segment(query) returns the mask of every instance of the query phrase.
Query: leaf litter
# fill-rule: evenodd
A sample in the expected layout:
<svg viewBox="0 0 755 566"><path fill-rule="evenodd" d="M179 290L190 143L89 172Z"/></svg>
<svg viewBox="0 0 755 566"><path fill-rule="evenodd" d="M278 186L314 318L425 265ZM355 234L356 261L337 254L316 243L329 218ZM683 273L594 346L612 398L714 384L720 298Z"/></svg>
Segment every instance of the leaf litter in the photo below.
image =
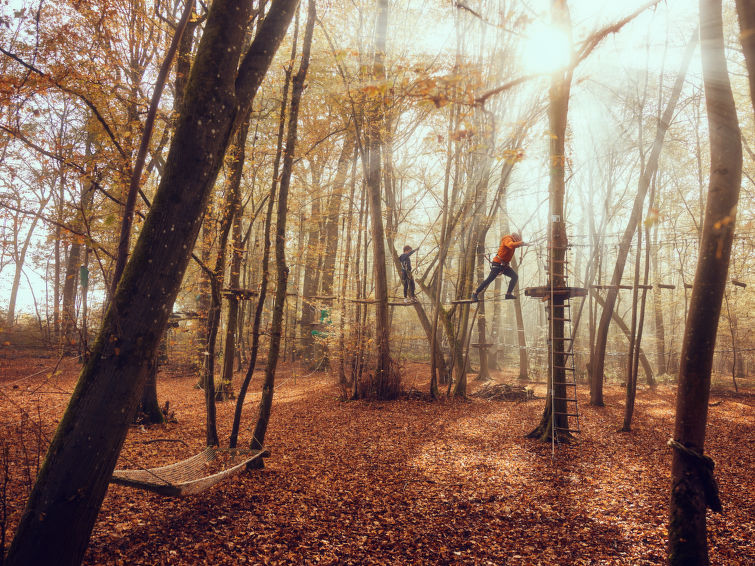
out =
<svg viewBox="0 0 755 566"><path fill-rule="evenodd" d="M585 386L579 392L582 432L576 444L556 447L524 438L537 423L543 409L544 384L527 384L537 397L523 402L480 398L431 402L426 395L412 394L393 402L341 401L335 381L328 373L304 374L294 366L283 365L278 372L274 406L265 444L271 452L264 469L245 471L200 494L178 500L111 484L94 528L84 563L137 565L250 564L310 564L651 565L664 563L671 455L665 443L673 432L675 388L665 385L638 390L632 433L617 433L623 418L623 389L613 385L605 388L606 407L589 407ZM739 394L713 391L709 416L706 453L714 459L725 514L708 514L710 558L712 564L755 564L754 397L751 388ZM27 378L30 359L3 360L0 402L10 464L8 538L12 535L37 466L74 386L78 366L66 359L51 377L43 373ZM166 369L158 377L159 402L169 401L176 420L160 426L132 426L121 454L119 468L164 466L202 451L205 436L203 392L195 389L196 375ZM409 363L404 369L405 388L413 392L427 390L426 367ZM259 393L254 393L245 404L240 442L248 444L258 408ZM228 437L235 402L218 403L218 426L221 439ZM260 375L256 375L250 391L259 391ZM500 381L514 383L513 376L499 377Z"/></svg>

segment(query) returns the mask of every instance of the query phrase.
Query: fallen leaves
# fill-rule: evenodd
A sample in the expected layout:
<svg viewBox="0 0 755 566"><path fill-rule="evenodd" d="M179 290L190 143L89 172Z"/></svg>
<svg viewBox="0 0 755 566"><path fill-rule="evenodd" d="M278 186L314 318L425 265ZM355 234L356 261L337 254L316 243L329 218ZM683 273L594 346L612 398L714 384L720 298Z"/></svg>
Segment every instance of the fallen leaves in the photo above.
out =
<svg viewBox="0 0 755 566"><path fill-rule="evenodd" d="M541 399L519 402L484 400L430 402L413 396L391 402L338 402L335 380L321 373L301 378L281 368L266 444L273 450L265 469L242 473L198 496L171 499L112 485L100 513L85 560L86 564L505 564L509 565L562 564L650 565L664 562L671 455L664 444L673 428L674 389L668 386L638 391L633 433L615 433L623 414L623 390L607 387L605 408L587 406L585 392L580 391L582 434L577 445L559 447L552 458L550 445L525 439L525 434L536 425L543 408ZM753 451L749 449L754 427L752 394L729 397L711 411L707 452L715 461L726 515L709 517L711 563L732 565L755 563ZM201 450L204 437L204 408L201 391L194 390L195 376L162 372L159 378L159 399L169 401L177 422L153 428L131 428L118 466L153 466L171 463ZM43 403L44 431L51 431L65 404L65 395L45 395L37 382L8 392L1 403L5 420L15 413L8 397L35 416L34 403ZM411 364L407 371L407 388L427 389L425 367ZM218 404L219 433L228 435L234 404ZM243 431L251 435L259 397L257 392L245 407ZM75 379L75 367L65 366L64 374L55 378L58 388L71 392ZM11 521L17 520L23 490L17 485ZM182 439L187 445L177 442L144 442L153 439ZM533 386L537 395L545 394L542 384Z"/></svg>

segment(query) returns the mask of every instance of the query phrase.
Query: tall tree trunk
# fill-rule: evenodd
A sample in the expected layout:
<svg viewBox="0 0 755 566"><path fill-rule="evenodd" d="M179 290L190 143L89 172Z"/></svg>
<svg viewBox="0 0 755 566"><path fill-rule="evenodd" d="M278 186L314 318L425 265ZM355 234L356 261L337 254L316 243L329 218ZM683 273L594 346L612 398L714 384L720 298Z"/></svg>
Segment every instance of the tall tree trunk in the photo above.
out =
<svg viewBox="0 0 755 566"><path fill-rule="evenodd" d="M346 294L348 289L348 279L351 263L352 231L354 212L354 196L356 188L358 149L354 143L351 172L351 178L345 229L346 243L343 255L343 263L341 283L340 304L341 315L339 324L338 343L339 360L338 364L339 382L344 398L348 398L349 394L346 373L347 356L346 351L346 333L345 329L347 316Z"/></svg>
<svg viewBox="0 0 755 566"><path fill-rule="evenodd" d="M248 120L245 120L235 133L235 139L227 152L231 163L231 169L226 181L225 200L222 206L222 218L219 229L215 265L207 274L211 287L210 304L208 313L205 349L205 361L202 380L205 392L206 410L206 442L209 447L219 443L216 422L215 360L216 340L219 329L222 304L221 288L224 280L227 241L234 219L238 212L240 183L243 166L243 158L239 160L239 154L243 155L243 148L248 130ZM232 396L229 383L225 390L218 391L221 400Z"/></svg>
<svg viewBox="0 0 755 566"><path fill-rule="evenodd" d="M609 327L616 301L630 245L641 215L642 206L653 176L656 171L666 132L671 122L675 108L679 98L689 64L697 44L698 35L696 30L687 46L680 69L661 120L657 126L656 133L648 160L639 180L638 188L630 218L620 242L616 263L602 314L599 322L590 373L591 377L590 404L603 407L603 388L605 357Z"/></svg>
<svg viewBox="0 0 755 566"><path fill-rule="evenodd" d="M637 319L638 313L639 276L640 272L642 251L642 229L637 231L637 246L635 262L631 312L632 312L629 340L626 373L626 393L624 419L621 431L628 432L631 430L631 421L633 413L636 395L636 373L634 372L635 362L635 345L638 339L638 323Z"/></svg>
<svg viewBox="0 0 755 566"><path fill-rule="evenodd" d="M656 359L656 374L662 375L667 373L667 368L665 342L665 330L663 314L662 294L663 290L658 286L661 282L659 267L660 260L659 253L659 248L657 244L658 232L657 223L654 228L653 247L655 250L651 257L654 284L653 295L654 331L655 337Z"/></svg>
<svg viewBox="0 0 755 566"><path fill-rule="evenodd" d="M233 395L232 383L234 368L237 356L237 338L240 334L239 298L234 294L230 294L228 298L228 311L224 347L223 364L221 374L221 391L227 388L229 393ZM243 247L241 229L241 223L243 211L239 210L233 219L232 236L232 242L229 287L233 289L240 289L240 273L243 254Z"/></svg>
<svg viewBox="0 0 755 566"><path fill-rule="evenodd" d="M338 250L338 230L341 208L344 195L350 162L355 154L354 132L353 125L348 124L346 133L336 169L332 192L328 200L324 229L324 244L321 280L321 291L323 296L332 296L336 266L336 258ZM339 363L338 373L341 386L345 388L345 376L343 363ZM329 356L327 343L324 351L325 363L329 363ZM347 264L350 245L349 250L343 254L343 261ZM339 335L339 340L343 339L342 331ZM343 277L347 277L347 269Z"/></svg>
<svg viewBox="0 0 755 566"><path fill-rule="evenodd" d="M317 294L320 271L320 260L323 251L320 246L321 238L321 207L319 198L313 198L311 212L307 224L307 243L305 247L302 239L300 248L304 248L303 257L304 279L302 284L301 343L302 354L308 368L314 369L316 363L314 335L312 335L313 325L318 319L317 302L311 298ZM320 166L313 163L311 167L312 171L312 187L320 187L322 172Z"/></svg>
<svg viewBox="0 0 755 566"><path fill-rule="evenodd" d="M239 127L235 135L234 141L229 147L227 157L229 168L225 185L226 200L222 211L223 215L219 231L216 260L212 276L218 291L216 296L213 292L213 302L212 309L216 314L213 320L214 327L212 341L207 350L212 353L213 357L216 349L214 342L218 331L222 306L222 298L221 289L224 283L226 264L226 251L228 239L235 220L239 216L241 207L240 188L245 159L245 147L249 126L248 117ZM233 399L233 391L231 381L221 380L214 399L221 401ZM214 379L214 370L210 375L210 379Z"/></svg>
<svg viewBox="0 0 755 566"><path fill-rule="evenodd" d="M164 416L159 404L157 393L157 374L160 364L165 362L167 358L167 332L161 338L158 349L149 364L147 377L137 409L134 421L143 424L159 424L164 422Z"/></svg>
<svg viewBox="0 0 755 566"><path fill-rule="evenodd" d="M638 360L642 365L647 380L650 381L652 373L652 368L648 359L641 347L640 347ZM618 327L628 340L630 336L630 329L618 313L614 310L612 321ZM605 305L605 301L598 294L595 290L590 290L590 297L603 309Z"/></svg>
<svg viewBox="0 0 755 566"><path fill-rule="evenodd" d="M382 91L379 87L378 92L370 98L367 122L367 177L366 181L369 198L373 252L373 269L375 280L376 319L375 336L377 356L375 370L368 387L367 395L380 399L393 399L400 393L400 377L397 370L393 366L390 354L390 331L388 313L388 294L384 227L383 222L381 195L381 139L384 120L384 103ZM384 63L385 55L389 5L388 0L377 0L377 11L373 60L371 78L378 85L383 85L386 79Z"/></svg>
<svg viewBox="0 0 755 566"><path fill-rule="evenodd" d="M755 110L755 4L750 0L736 0L736 6L740 29L739 37L741 42L745 59L747 69L751 99L753 110Z"/></svg>
<svg viewBox="0 0 755 566"><path fill-rule="evenodd" d="M521 301L517 300L514 303L517 337L517 342L519 353L519 381L525 381L529 380L529 367L525 332ZM512 268L518 272L518 266L514 257L512 260Z"/></svg>
<svg viewBox="0 0 755 566"><path fill-rule="evenodd" d="M80 269L82 252L85 246L84 239L79 236L74 236L69 250L62 296L62 324L61 341L63 353L70 353L77 340L76 332L76 316L75 301ZM80 209L72 227L75 234L82 233L84 228L84 218L91 205L93 194L93 184L89 181L84 181L82 185L82 193L80 199ZM91 143L87 143L88 150Z"/></svg>
<svg viewBox="0 0 755 566"><path fill-rule="evenodd" d="M553 72L549 94L549 129L551 136L549 156L550 166L549 198L550 202L549 235L549 286L556 288L565 286L564 263L568 244L564 214L565 176L566 157L565 152L565 142L572 71L571 67L566 71ZM564 339L564 313L563 298L551 296L548 305L550 312L550 346L549 373L552 377L540 423L528 436L545 441L553 440L556 427L567 430L565 373L566 359L566 343ZM571 20L566 0L553 0L551 6L552 19L555 24L571 36Z"/></svg>
<svg viewBox="0 0 755 566"><path fill-rule="evenodd" d="M41 214L51 197L50 195L40 203L38 211L34 215L23 242L20 249L16 246L13 256L15 267L6 320L6 324L8 328L12 327L15 322L15 314L16 302L20 284L21 277L26 257L33 233L39 220ZM21 223L19 222L16 227L16 233L13 235L17 243L18 235L18 231Z"/></svg>
<svg viewBox="0 0 755 566"><path fill-rule="evenodd" d="M323 252L324 259L322 273L321 288L323 295L330 296L333 291L333 284L335 273L335 265L338 246L338 227L341 207L348 175L349 165L354 154L354 131L352 126L348 125L336 169L332 193L328 201L325 226L325 248Z"/></svg>
<svg viewBox="0 0 755 566"><path fill-rule="evenodd" d="M260 328L266 299L269 280L269 264L271 244L270 236L275 202L279 184L279 170L282 158L288 103L288 95L291 83L293 64L296 58L299 27L299 15L297 10L289 64L286 68L279 115L275 157L273 163L273 172L270 192L263 231L263 250L262 254L259 293L252 324L250 358L246 373L240 387L236 403L232 428L229 438L229 445L232 449L237 446L243 406L246 394L255 370L260 340Z"/></svg>
<svg viewBox="0 0 755 566"><path fill-rule="evenodd" d="M706 506L717 512L721 510L713 476L713 461L703 455L706 432L712 362L721 307L728 271L742 172L742 155L740 130L729 78L724 48L721 0L700 0L700 30L703 76L709 125L711 171L702 238L682 349L674 429L669 532L669 561L672 566L693 566L709 564L706 525Z"/></svg>
<svg viewBox="0 0 755 566"><path fill-rule="evenodd" d="M486 345L488 338L487 331L485 302L484 301L478 305L479 309L477 318L478 332L479 371L476 380L487 381L491 381L488 359L488 350ZM478 271L477 269L478 280L482 281L485 276L484 272L485 262L485 246L484 248L486 230L484 230L481 239L478 243L476 253L477 253Z"/></svg>
<svg viewBox="0 0 755 566"><path fill-rule="evenodd" d="M292 93L288 124L288 130L281 174L277 214L275 254L277 274L277 285L270 334L270 343L257 422L251 442L251 449L261 449L264 445L265 436L270 417L274 390L275 373L279 355L288 277L288 269L285 256L285 246L288 194L293 165L300 103L309 64L313 32L316 16L315 0L309 0L307 21L303 40L302 55L299 69L292 82Z"/></svg>
<svg viewBox="0 0 755 566"><path fill-rule="evenodd" d="M80 563L143 387L151 358L165 329L198 233L201 217L239 113L246 113L291 19L297 0L275 0L239 70L239 50L252 9L246 0L215 0L212 4L192 70L184 106L168 155L164 174L124 274L109 307L91 357L84 369L34 484L5 561L6 566L38 564L76 565Z"/></svg>

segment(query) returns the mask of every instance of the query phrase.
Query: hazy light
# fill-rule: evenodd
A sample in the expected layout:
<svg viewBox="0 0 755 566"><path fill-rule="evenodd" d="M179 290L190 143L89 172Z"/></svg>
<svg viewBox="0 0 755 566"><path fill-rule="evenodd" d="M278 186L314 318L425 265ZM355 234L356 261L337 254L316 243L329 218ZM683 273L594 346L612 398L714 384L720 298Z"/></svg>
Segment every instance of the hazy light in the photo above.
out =
<svg viewBox="0 0 755 566"><path fill-rule="evenodd" d="M549 73L567 66L570 61L571 47L568 36L563 31L543 23L536 22L529 27L523 43L522 62L524 70L527 74Z"/></svg>

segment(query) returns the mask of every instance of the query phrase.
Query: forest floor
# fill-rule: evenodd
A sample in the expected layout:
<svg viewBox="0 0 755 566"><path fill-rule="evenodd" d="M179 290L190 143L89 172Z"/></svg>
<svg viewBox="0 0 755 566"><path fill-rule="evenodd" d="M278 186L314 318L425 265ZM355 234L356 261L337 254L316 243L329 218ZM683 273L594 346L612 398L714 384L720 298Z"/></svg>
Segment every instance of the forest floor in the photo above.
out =
<svg viewBox="0 0 755 566"><path fill-rule="evenodd" d="M671 455L666 443L673 431L675 387L663 385L638 391L632 433L618 433L623 417L623 390L617 386L606 387L604 408L588 406L586 387L579 387L582 433L574 446L559 446L552 458L551 445L524 438L542 415L543 399L518 402L481 400L429 402L427 395L427 366L408 364L404 367L406 396L394 402L341 402L333 377L324 373L309 374L294 366L283 366L278 373L274 405L266 440L271 453L264 469L244 472L199 495L174 499L111 484L92 534L84 564L157 565L234 564L344 564L643 565L664 563ZM3 509L8 513L6 542L10 539L38 465L75 384L78 365L73 359L58 363L54 358L0 356L0 406L3 461L9 463ZM714 388L709 411L706 453L714 459L725 514L707 514L712 565L755 564L755 388L751 379L736 395L730 385ZM168 401L177 421L154 427L131 427L118 467L136 468L167 464L199 452L205 443L203 393L195 388L196 376L170 367L159 374L159 402ZM260 376L256 374L246 406L241 441L247 442L256 417ZM217 404L220 438L228 438L234 402ZM513 377L497 372L499 381L513 383ZM535 394L542 397L546 386L534 383Z"/></svg>

